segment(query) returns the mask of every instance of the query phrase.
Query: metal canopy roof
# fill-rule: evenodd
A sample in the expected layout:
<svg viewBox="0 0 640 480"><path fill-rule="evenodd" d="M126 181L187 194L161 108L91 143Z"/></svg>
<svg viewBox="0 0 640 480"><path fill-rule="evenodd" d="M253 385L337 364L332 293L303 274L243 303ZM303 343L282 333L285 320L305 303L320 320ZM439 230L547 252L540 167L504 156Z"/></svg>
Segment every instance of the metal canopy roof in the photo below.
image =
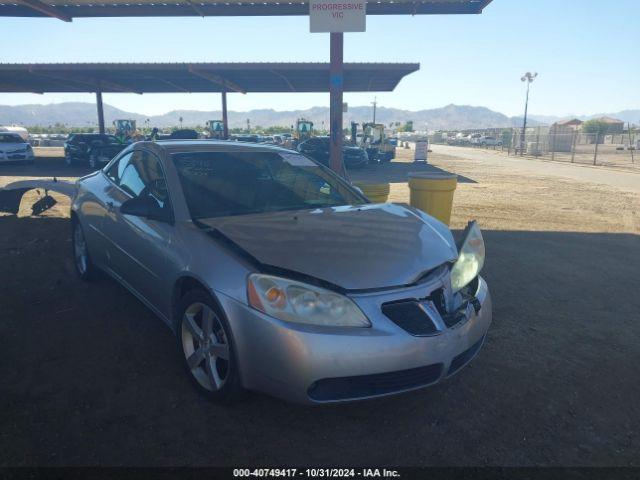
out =
<svg viewBox="0 0 640 480"><path fill-rule="evenodd" d="M308 15L309 9L308 0L297 1L275 0L252 1L237 0L62 0L0 0L0 17L53 17L67 21L81 17L194 16L265 16ZM426 14L479 14L492 0L368 0L367 5L367 15Z"/></svg>
<svg viewBox="0 0 640 480"><path fill-rule="evenodd" d="M0 64L0 92L97 92L152 93L208 92L295 92L329 92L329 63L71 63L66 64ZM344 63L344 91L356 92L379 91L392 91L403 77L419 69L419 63Z"/></svg>

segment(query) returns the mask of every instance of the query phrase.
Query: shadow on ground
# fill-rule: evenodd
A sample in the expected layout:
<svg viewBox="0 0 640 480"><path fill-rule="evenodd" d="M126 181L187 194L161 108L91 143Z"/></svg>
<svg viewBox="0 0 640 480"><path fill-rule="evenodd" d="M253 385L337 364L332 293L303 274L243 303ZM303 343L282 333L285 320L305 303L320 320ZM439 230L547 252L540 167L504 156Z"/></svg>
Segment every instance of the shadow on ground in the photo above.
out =
<svg viewBox="0 0 640 480"><path fill-rule="evenodd" d="M485 232L488 258L484 273L494 295L494 323L479 357L456 377L434 388L387 399L338 406L314 408L292 405L255 393L234 407L209 404L195 393L180 367L173 338L168 329L126 291L107 278L90 285L76 280L71 262L68 219L1 217L0 228L0 465L346 465L350 464L421 465L637 465L640 385L637 366L640 362L637 277L640 266L640 236L551 232Z"/></svg>

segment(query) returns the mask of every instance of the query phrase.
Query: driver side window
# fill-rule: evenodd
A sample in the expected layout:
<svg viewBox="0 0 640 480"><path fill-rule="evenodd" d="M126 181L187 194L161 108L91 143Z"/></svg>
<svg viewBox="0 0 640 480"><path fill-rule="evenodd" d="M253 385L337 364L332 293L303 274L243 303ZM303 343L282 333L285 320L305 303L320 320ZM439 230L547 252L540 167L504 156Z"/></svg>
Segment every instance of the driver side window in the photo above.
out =
<svg viewBox="0 0 640 480"><path fill-rule="evenodd" d="M160 162L156 156L144 150L133 151L128 158L121 159L118 166L118 175L119 179L117 183L119 187L133 197L144 197L156 203L160 210L164 211L167 215L171 216L171 209L166 181Z"/></svg>
<svg viewBox="0 0 640 480"><path fill-rule="evenodd" d="M146 165L141 161L143 155L141 151L136 151L125 161L119 161L118 176L119 178L118 183L121 189L125 191L133 197L137 197L142 193L146 186L143 178Z"/></svg>
<svg viewBox="0 0 640 480"><path fill-rule="evenodd" d="M129 160L133 153L128 153L106 167L105 168L104 172L109 179L116 184L119 183L121 168L128 163Z"/></svg>

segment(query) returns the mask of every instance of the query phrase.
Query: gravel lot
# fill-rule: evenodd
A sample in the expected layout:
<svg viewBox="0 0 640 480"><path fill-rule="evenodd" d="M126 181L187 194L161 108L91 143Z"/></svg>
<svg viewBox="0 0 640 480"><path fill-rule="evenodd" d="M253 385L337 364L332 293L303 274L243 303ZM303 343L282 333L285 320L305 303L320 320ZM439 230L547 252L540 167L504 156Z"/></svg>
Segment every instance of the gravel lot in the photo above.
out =
<svg viewBox="0 0 640 480"><path fill-rule="evenodd" d="M209 404L196 394L180 367L174 342L169 330L119 285L105 278L90 286L76 279L71 261L67 199L38 218L28 216L31 198L25 200L19 216L0 216L0 433L0 465L324 465L380 464L387 465L639 465L640 384L637 377L640 360L640 302L637 292L640 263L640 192L562 176L544 170L495 161L454 157L435 150L431 158L433 165L462 175L454 203L452 226L459 229L471 218L477 218L484 231L488 257L484 273L494 295L494 321L485 346L473 364L445 384L398 397L331 407L301 407L253 393L239 405L225 407ZM407 201L406 173L416 168L405 162L411 152L401 151L398 163L355 173L353 179L392 180L392 201ZM59 160L38 160L34 167L0 166L0 184L25 176L78 176L82 170L67 170Z"/></svg>

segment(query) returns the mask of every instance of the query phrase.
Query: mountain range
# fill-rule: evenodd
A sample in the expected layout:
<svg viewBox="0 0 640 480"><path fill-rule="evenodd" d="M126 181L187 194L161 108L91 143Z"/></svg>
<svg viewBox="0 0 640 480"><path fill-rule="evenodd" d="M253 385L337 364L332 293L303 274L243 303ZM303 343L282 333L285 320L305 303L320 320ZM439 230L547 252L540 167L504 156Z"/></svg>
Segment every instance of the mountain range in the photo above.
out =
<svg viewBox="0 0 640 480"><path fill-rule="evenodd" d="M484 107L456 105L451 104L440 108L412 111L378 106L376 113L376 121L387 125L397 122L403 123L412 119L416 130L452 130L499 127L513 127L522 125L522 117L510 117ZM13 106L0 106L0 125L49 126L58 123L73 127L79 127L96 125L96 107L93 103L73 102L42 105L37 104ZM229 127L246 127L248 118L252 127L287 126L295 124L296 119L303 117L314 122L317 129L329 123L329 107L313 107L305 110L278 111L271 109L257 109L244 112L229 111ZM221 118L221 111L174 110L161 115L149 116L127 111L105 104L104 109L106 125L110 125L114 119L135 119L140 127L149 119L149 125L164 128L180 125L180 117L184 127L202 125L207 121ZM350 106L344 116L344 125L354 122L372 121L373 116L372 106ZM617 118L626 122L640 123L640 109L577 117L583 120L604 115ZM574 117L560 117L536 115L530 115L528 124L532 126L549 124L561 119Z"/></svg>

